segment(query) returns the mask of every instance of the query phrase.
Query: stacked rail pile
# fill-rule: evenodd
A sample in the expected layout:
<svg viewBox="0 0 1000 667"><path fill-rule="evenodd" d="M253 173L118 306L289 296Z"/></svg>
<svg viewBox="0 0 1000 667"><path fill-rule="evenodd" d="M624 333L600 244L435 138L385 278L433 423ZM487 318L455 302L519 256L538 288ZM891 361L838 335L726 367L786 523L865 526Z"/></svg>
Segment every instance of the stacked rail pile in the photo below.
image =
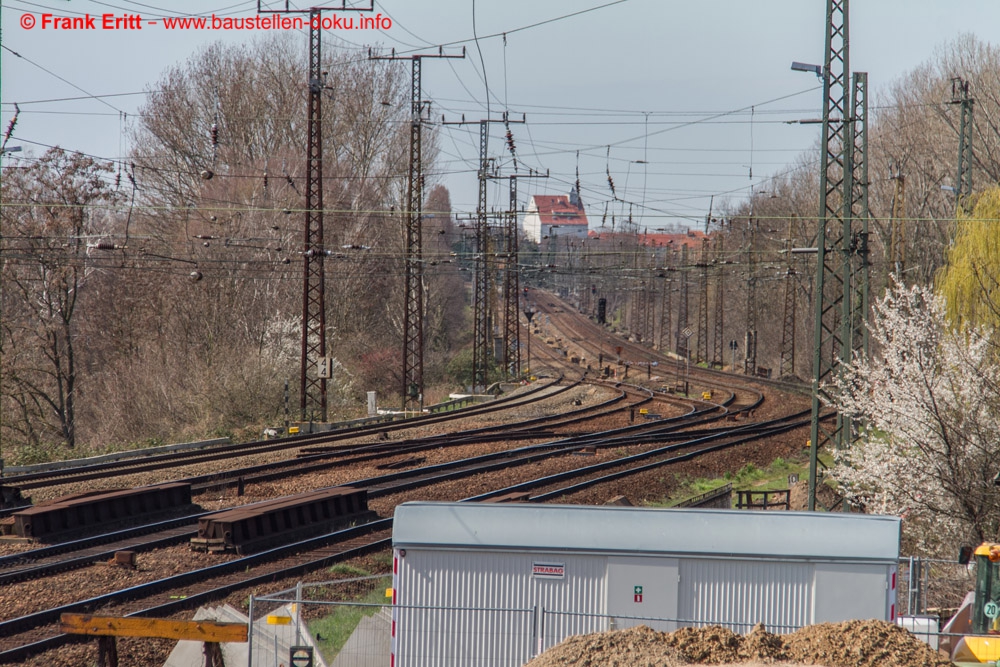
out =
<svg viewBox="0 0 1000 667"><path fill-rule="evenodd" d="M341 527L352 522L369 520L375 516L367 507L367 490L348 487L336 487L286 497L220 512L199 519L198 536L191 539L191 547L196 550L220 553L231 551L241 554L250 553L274 545L302 539Z"/></svg>

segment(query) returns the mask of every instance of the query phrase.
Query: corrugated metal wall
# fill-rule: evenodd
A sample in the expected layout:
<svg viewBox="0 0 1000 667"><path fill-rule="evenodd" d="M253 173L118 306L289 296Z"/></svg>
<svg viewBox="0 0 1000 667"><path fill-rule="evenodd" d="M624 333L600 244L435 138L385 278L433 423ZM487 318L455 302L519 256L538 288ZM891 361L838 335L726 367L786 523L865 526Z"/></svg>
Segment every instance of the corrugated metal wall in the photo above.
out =
<svg viewBox="0 0 1000 667"><path fill-rule="evenodd" d="M786 632L807 624L811 617L812 601L813 564L809 563L699 559L681 559L678 613L679 619L695 619L709 623L745 623L741 626L730 626L734 631L747 632L755 622L763 622L770 632Z"/></svg>
<svg viewBox="0 0 1000 667"><path fill-rule="evenodd" d="M535 626L542 608L564 612L601 613L605 607L605 558L596 556L457 551L427 551L410 548L398 562L396 612L395 667L518 667L528 661L537 648L539 629ZM544 634L547 646L569 635L595 631L606 627L604 619L591 616L562 615L547 618ZM565 564L565 578L533 578L532 565L538 562Z"/></svg>
<svg viewBox="0 0 1000 667"><path fill-rule="evenodd" d="M888 568L879 565L709 558L641 559L598 555L418 549L408 548L406 558L397 558L393 667L519 667L537 653L570 636L609 629L608 568L634 566L617 584L628 592L641 583L651 612L664 612L655 595L669 597L661 587L677 576L676 619L679 625L721 624L737 632L748 632L755 623L763 623L770 632L785 633L826 618L883 618L886 604ZM617 616L651 617L642 605L628 605L613 612ZM533 576L533 565L545 563L553 571L565 571L561 579Z"/></svg>

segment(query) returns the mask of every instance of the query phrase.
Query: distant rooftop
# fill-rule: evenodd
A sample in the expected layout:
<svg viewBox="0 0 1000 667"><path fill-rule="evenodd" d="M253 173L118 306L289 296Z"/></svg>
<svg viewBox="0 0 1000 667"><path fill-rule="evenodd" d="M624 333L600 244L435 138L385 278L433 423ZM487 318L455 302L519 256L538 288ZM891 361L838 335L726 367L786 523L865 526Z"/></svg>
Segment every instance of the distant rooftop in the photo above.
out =
<svg viewBox="0 0 1000 667"><path fill-rule="evenodd" d="M712 237L699 230L688 230L683 233L644 233L636 234L611 231L607 226L590 231L588 236L597 240L606 241L629 238L633 242L637 241L641 246L652 247L679 248L683 247L694 248L700 248L703 240Z"/></svg>
<svg viewBox="0 0 1000 667"><path fill-rule="evenodd" d="M588 220L582 204L575 192L568 195L532 195L527 213L537 213L542 225L575 225L588 226Z"/></svg>

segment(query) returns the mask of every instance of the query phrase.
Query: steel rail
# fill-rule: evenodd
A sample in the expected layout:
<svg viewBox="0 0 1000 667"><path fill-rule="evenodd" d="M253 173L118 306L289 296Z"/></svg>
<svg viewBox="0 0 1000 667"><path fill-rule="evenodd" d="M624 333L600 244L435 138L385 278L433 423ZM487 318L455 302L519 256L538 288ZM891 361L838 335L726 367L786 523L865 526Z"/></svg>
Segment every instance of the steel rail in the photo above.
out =
<svg viewBox="0 0 1000 667"><path fill-rule="evenodd" d="M613 447L630 445L650 438L689 439L692 433L669 433L679 428L690 427L685 421L688 416L684 415L676 418L618 428L594 434L577 435L544 443L396 472L367 479L350 482L350 486L369 488L369 497L384 496L427 485L532 462L577 451L585 446ZM84 566L111 554L115 550L107 550L94 554L20 569L0 578L0 582L18 580ZM10 557L22 562L33 556L37 559L59 551L88 548L97 543L106 543L110 536L99 536L40 550L41 554L26 552ZM157 526L168 528L212 512L205 512L145 527L116 532L116 537L141 532L150 533ZM162 546L162 538L154 538L146 543L129 545L134 549L141 550ZM171 540L175 542L184 538L172 536ZM187 533L188 538L197 531L193 530Z"/></svg>
<svg viewBox="0 0 1000 667"><path fill-rule="evenodd" d="M125 548L144 550L189 538L197 532L193 529L180 536L153 540L145 543L120 545L114 548L49 564L34 564L38 561L58 554L94 548L99 545L128 539L189 524L201 517L214 512L201 512L163 521L63 543L0 558L0 568L27 565L14 571L0 573L0 584L7 583L83 566L110 556L116 551ZM399 443L389 452L385 446L378 446L379 453L353 459L350 463L393 455L399 455L430 447L437 448L450 444L466 444L474 439L465 437L469 433L481 433L507 427L503 425L498 427L486 427L458 433L451 439L441 436L433 436L415 441L424 443L419 447L398 447ZM529 420L523 423L543 423L547 421L568 422L565 414L555 417L546 417ZM525 429L524 433L513 433L509 435L526 439L542 437L547 434ZM261 481L278 477L287 477L287 471L265 474L259 479L248 477L251 481ZM218 472L200 478L190 478L186 481L197 483L208 479L219 483ZM619 395L600 405L613 404L626 397L626 392L621 391ZM271 470L275 464L267 464L260 466L253 466L253 470ZM572 412L584 414L595 406ZM235 475L247 474L245 469ZM588 418L577 415L575 419ZM510 456L502 453L498 456Z"/></svg>
<svg viewBox="0 0 1000 667"><path fill-rule="evenodd" d="M22 633L33 628L55 622L59 614L71 611L88 611L110 602L137 597L165 589L173 589L204 579L239 570L305 549L328 545L333 540L391 524L391 519L383 519L374 523L305 540L198 570L193 571L21 617L0 623L0 636ZM621 471L542 495L537 498L548 498L550 494L565 494L568 489L582 488L683 460L786 430L801 427L805 422L790 422L801 413L764 423L773 425L784 420L789 423L768 429L759 424L748 424L730 429L728 437L753 429L757 431L731 442L719 443L674 457ZM473 501L544 485L639 461L699 444L727 437L726 433L716 433L607 462L552 475L466 499ZM483 471L483 467L457 471L456 461L423 470L424 476L416 480L413 471L357 481L353 486L368 486L371 498L394 493L416 486ZM178 610L255 583L289 575L292 571L278 570L207 591L171 603L134 613L138 615ZM58 636L0 652L0 662L17 661L32 653L60 645L67 640L64 636ZM539 445L524 448L526 455L505 461L493 460L485 468L509 467L514 463L526 463L546 454L538 450ZM319 559L293 565L295 571L308 571L317 563L329 562L330 555ZM411 477L401 484L379 488L379 482ZM383 547L389 540L383 540L360 548L367 549ZM547 454L561 454L577 449L571 445ZM600 446L620 446L624 440L603 442ZM631 438L644 440L654 435L649 433ZM427 471L437 474L427 477Z"/></svg>
<svg viewBox="0 0 1000 667"><path fill-rule="evenodd" d="M810 386L796 383L757 377L750 377L709 368L704 368L696 365L689 367L691 371L699 375L708 375L718 378L714 383L703 378L699 380L712 384L731 387L733 380L738 378L799 392L811 392ZM676 370L683 362L651 349L619 339L614 342L623 347L623 353L627 352L632 356L649 361L655 361L670 365L671 370ZM590 341L594 336L589 332L583 332L575 326L572 320L567 322L565 318L554 318L551 325L566 334L565 328L577 336L565 336L582 348L588 345L593 349L594 343ZM556 296L550 293L545 295L559 304L540 308L541 311L552 316L563 314L576 315L576 311ZM592 325L604 338L613 336L597 325ZM547 312L545 308L562 308L562 313ZM750 391L760 396L759 392L749 387L743 387L743 391Z"/></svg>
<svg viewBox="0 0 1000 667"><path fill-rule="evenodd" d="M578 476L602 471L674 452L703 443L709 443L735 436L750 427L758 427L758 432L729 443L723 443L700 449L666 461L628 469L631 474L682 460L688 460L704 454L801 427L809 423L806 419L791 422L787 420L800 418L810 411L803 411L790 416L769 421L771 427L760 431L758 423L732 429L728 432L716 433L609 461L599 463L576 469L570 474L563 472L511 486L501 491L495 491L473 497L470 501L486 500L506 493L521 492L569 479ZM584 482L580 488L626 476L626 470L597 480ZM609 442L606 446L620 446L640 442ZM538 498L549 499L550 495L546 494Z"/></svg>
<svg viewBox="0 0 1000 667"><path fill-rule="evenodd" d="M376 521L271 549L255 554L101 595L6 621L0 622L0 637L11 637L39 627L57 623L62 613L86 613L107 604L137 599L162 591L177 589L208 578L243 571L305 550L327 546L333 541L358 537L376 530L391 528L392 519L381 519ZM129 615L133 616L160 613L166 614L199 603L201 599L214 599L229 592L294 574L297 570L306 571L320 567L331 559L341 560L366 553L376 546L388 543L388 538L354 548L350 556L342 553L297 564L291 567L241 579L237 582L188 596L184 599L140 611ZM65 643L67 635L57 636L0 652L0 663L19 662L37 652L54 648Z"/></svg>
<svg viewBox="0 0 1000 667"><path fill-rule="evenodd" d="M6 478L6 485L25 490L107 477L107 471L118 475L149 471L247 455L300 447L311 442L329 442L354 438L377 433L413 428L429 424L451 421L521 406L558 395L578 385L582 378L566 385L559 385L562 376L554 382L532 388L527 392L494 400L487 404L468 407L444 413L423 415L395 422L366 425L347 429L218 446L205 450L174 452L134 459L126 459L52 471L22 474ZM555 391L540 396L536 394L554 387Z"/></svg>

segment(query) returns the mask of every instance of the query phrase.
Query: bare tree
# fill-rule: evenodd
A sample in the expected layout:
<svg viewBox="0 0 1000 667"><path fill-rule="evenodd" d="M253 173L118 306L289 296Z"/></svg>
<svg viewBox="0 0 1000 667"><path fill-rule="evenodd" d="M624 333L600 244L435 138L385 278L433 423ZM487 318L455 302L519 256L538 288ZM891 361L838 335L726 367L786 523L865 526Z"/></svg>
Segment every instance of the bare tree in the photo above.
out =
<svg viewBox="0 0 1000 667"><path fill-rule="evenodd" d="M953 79L960 78L969 84L970 94L974 99L973 154L972 175L974 191L1000 182L1000 47L984 44L970 34L946 44L926 63L894 83L884 92L876 96L870 140L871 207L874 219L872 249L888 251L893 194L901 175L904 180L906 218L904 228L908 282L923 284L930 282L943 263L945 249L949 246L956 209L954 193L942 187L956 187L960 114L952 86ZM891 267L873 257L874 277L884 287Z"/></svg>
<svg viewBox="0 0 1000 667"><path fill-rule="evenodd" d="M196 282L177 280L153 298L171 311L158 347L166 354L181 356L171 367L196 366L188 372L210 388L223 379L204 375L204 368L247 371L249 365L267 366L273 376L257 397L243 395L244 404L280 396L280 382L299 371L296 356L275 356L274 348L287 352L293 332L287 325L300 317L302 218L304 206L306 75L305 46L289 36L258 40L245 47L211 46L165 74L151 95L135 133L132 159L142 202L153 205L137 224L144 237L144 258L169 257L201 278ZM399 268L402 239L401 197L404 190L409 92L404 69L387 62L358 59L356 55L327 48L323 99L325 243L331 254L326 261L327 324L331 353L343 361L332 398L350 406L363 388L354 381L368 375L387 377L397 371L388 352L400 347L402 309ZM435 137L428 131L424 144L428 172L434 161ZM223 402L231 393L220 387L210 393L213 403ZM234 416L246 411L232 405L221 412ZM280 344L272 338L282 331ZM364 371L378 366L378 374Z"/></svg>
<svg viewBox="0 0 1000 667"><path fill-rule="evenodd" d="M3 183L3 219L2 272L5 288L3 292L4 407L14 419L4 419L4 430L11 429L34 444L45 444L55 433L66 446L73 448L77 441L77 408L79 395L80 359L77 341L79 327L81 294L94 267L88 256L88 242L95 241L115 195L103 178L110 170L110 165L97 163L89 157L53 148L28 168L7 170Z"/></svg>

